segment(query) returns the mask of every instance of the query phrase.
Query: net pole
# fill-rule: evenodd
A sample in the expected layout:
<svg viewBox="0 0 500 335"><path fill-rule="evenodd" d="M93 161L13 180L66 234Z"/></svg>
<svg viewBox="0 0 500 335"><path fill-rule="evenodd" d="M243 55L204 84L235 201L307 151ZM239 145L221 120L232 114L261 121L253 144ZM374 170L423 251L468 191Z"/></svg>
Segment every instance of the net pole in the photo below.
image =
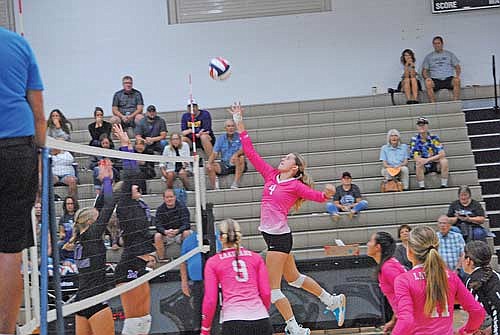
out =
<svg viewBox="0 0 500 335"><path fill-rule="evenodd" d="M60 258L59 248L57 247L58 239L58 231L56 221L56 215L54 199L54 186L52 182L50 182L48 186L49 190L49 213L50 235L51 240L52 244L53 266L54 266L53 273L53 277L55 293L55 300L57 318L57 322L56 327L58 335L64 335L64 319L62 309L62 300L61 279L61 275L59 270ZM49 177L49 182L53 180L52 169L49 169L48 173ZM51 159L48 160L51 162Z"/></svg>
<svg viewBox="0 0 500 335"><path fill-rule="evenodd" d="M494 111L499 112L500 112L500 108L498 104L497 84L496 73L496 68L495 55L492 55L492 69L493 73L494 89L494 93L495 105L493 108Z"/></svg>
<svg viewBox="0 0 500 335"><path fill-rule="evenodd" d="M43 148L42 153L42 208L41 241L41 293L40 305L41 303L40 312L40 335L48 335L48 324L47 320L48 306L48 245L49 223L49 168L50 170L49 161L49 148Z"/></svg>
<svg viewBox="0 0 500 335"><path fill-rule="evenodd" d="M200 156L196 155L194 158L194 171L195 193L195 205L196 223L197 233L198 245L201 249L203 246L203 234L202 221L201 198L200 168L199 164Z"/></svg>
<svg viewBox="0 0 500 335"><path fill-rule="evenodd" d="M193 152L193 156L197 156L196 140L195 127L195 117L193 105L193 98L192 81L191 74L189 74L188 79L189 89L189 93L191 120L192 140Z"/></svg>

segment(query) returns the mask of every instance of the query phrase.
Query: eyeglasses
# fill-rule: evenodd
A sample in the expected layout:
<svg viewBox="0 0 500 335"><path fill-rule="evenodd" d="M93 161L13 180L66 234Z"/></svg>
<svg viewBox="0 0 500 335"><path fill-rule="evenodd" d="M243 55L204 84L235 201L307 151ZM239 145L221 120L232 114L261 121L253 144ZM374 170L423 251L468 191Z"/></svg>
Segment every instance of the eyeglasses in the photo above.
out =
<svg viewBox="0 0 500 335"><path fill-rule="evenodd" d="M128 81L127 82L123 82L123 84L130 84L130 85L134 83Z"/></svg>

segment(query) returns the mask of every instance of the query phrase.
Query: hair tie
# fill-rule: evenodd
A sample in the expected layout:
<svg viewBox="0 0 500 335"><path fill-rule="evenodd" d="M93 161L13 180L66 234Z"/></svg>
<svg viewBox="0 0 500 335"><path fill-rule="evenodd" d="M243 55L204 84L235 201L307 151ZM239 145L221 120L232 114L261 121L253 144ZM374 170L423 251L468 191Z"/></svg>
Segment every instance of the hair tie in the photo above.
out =
<svg viewBox="0 0 500 335"><path fill-rule="evenodd" d="M435 249L436 249L436 247L432 245L427 248L427 252L430 252L430 250Z"/></svg>

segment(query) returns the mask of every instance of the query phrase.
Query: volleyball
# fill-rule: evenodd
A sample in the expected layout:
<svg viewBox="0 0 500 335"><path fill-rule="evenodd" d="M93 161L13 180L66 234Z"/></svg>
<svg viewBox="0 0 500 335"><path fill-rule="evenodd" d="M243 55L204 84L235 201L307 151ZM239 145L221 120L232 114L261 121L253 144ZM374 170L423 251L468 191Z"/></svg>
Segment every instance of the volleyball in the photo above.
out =
<svg viewBox="0 0 500 335"><path fill-rule="evenodd" d="M231 67L228 61L225 59L221 57L216 57L211 60L209 64L209 74L212 79L217 80L226 80L231 74Z"/></svg>

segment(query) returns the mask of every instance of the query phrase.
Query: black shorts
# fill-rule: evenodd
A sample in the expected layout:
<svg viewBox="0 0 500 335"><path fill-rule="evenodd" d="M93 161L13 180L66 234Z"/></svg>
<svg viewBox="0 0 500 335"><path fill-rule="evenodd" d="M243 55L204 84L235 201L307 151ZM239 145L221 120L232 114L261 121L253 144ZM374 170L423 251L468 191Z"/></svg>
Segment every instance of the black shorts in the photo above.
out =
<svg viewBox="0 0 500 335"><path fill-rule="evenodd" d="M263 236L269 251L273 251L282 252L288 254L291 252L293 244L292 232L278 235L269 234L264 232L261 232Z"/></svg>
<svg viewBox="0 0 500 335"><path fill-rule="evenodd" d="M33 207L38 187L38 158L36 146L32 136L24 137L4 139L0 139L0 216L1 220L0 229L0 252L5 253L16 253L20 252L24 249L34 245L33 232L31 218L31 211Z"/></svg>
<svg viewBox="0 0 500 335"><path fill-rule="evenodd" d="M402 92L403 92L403 80L401 80L398 85L397 90L397 91ZM417 79L417 81L418 91L422 91L422 88L420 80Z"/></svg>
<svg viewBox="0 0 500 335"><path fill-rule="evenodd" d="M430 162L432 163L425 164L424 169L425 167L425 171L424 173L425 175L431 173L435 172L436 173L440 173L440 169L438 167L438 163L436 162Z"/></svg>
<svg viewBox="0 0 500 335"><path fill-rule="evenodd" d="M223 175L235 174L235 166L233 165L229 165L229 163L221 161L219 163L221 171L218 175L225 176ZM247 165L245 160L245 166L243 172L246 172L247 170Z"/></svg>
<svg viewBox="0 0 500 335"><path fill-rule="evenodd" d="M443 89L453 90L453 85L452 80L453 82L453 77L448 77L442 80L440 79L430 78L433 80L434 84L434 90L435 92L440 90Z"/></svg>
<svg viewBox="0 0 500 335"><path fill-rule="evenodd" d="M264 319L254 320L235 320L227 321L223 322L222 327L221 335L269 335L273 334L273 329L269 317Z"/></svg>
<svg viewBox="0 0 500 335"><path fill-rule="evenodd" d="M108 307L107 303L100 303L98 304L83 310L77 312L76 314L79 316L86 318L87 320L89 319L97 313L104 309L108 308Z"/></svg>
<svg viewBox="0 0 500 335"><path fill-rule="evenodd" d="M201 143L201 138L197 137L196 138L196 146L197 150L200 149L204 150L203 149L202 142ZM216 139L212 132L210 135L211 139L212 146L215 145ZM188 135L187 137L192 141L192 135Z"/></svg>
<svg viewBox="0 0 500 335"><path fill-rule="evenodd" d="M138 278L142 276L147 273L146 268L146 261L138 257L134 257L130 259L121 259L116 268L114 276L115 282L117 284L129 282Z"/></svg>

